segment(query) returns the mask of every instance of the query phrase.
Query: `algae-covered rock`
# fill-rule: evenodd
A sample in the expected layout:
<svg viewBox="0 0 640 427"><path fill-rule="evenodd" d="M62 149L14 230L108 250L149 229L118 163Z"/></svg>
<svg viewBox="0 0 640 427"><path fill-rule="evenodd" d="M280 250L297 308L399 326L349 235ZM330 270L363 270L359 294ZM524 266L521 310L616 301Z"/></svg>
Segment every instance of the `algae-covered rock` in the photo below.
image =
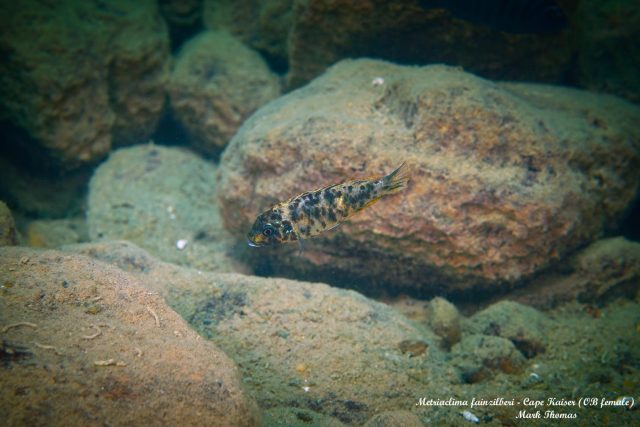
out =
<svg viewBox="0 0 640 427"><path fill-rule="evenodd" d="M288 427L298 425L302 425L306 427L343 427L346 425L336 418L303 408L295 407L275 407L265 411L263 415L263 425L271 427Z"/></svg>
<svg viewBox="0 0 640 427"><path fill-rule="evenodd" d="M84 218L69 218L70 219L39 220L35 220L28 222L24 234L24 244L34 247L43 248L57 248L64 245L75 244L88 241L88 234L86 222Z"/></svg>
<svg viewBox="0 0 640 427"><path fill-rule="evenodd" d="M0 118L25 131L30 136L29 147L14 147L14 151L25 151L32 155L39 152L48 161L70 168L98 160L110 150L113 142L125 143L146 139L153 130L164 105L169 45L166 25L158 13L156 1L150 0L139 1L79 2L69 0L51 3L29 0L17 2L3 2L0 8L0 43L7 55L0 63Z"/></svg>
<svg viewBox="0 0 640 427"><path fill-rule="evenodd" d="M218 151L227 144L245 118L262 105L279 95L279 83L277 77L271 72L260 56L231 35L222 32L208 31L202 33L184 45L177 59L171 78L169 89L172 108L177 118L191 134L194 145L209 153Z"/></svg>
<svg viewBox="0 0 640 427"><path fill-rule="evenodd" d="M143 283L164 296L168 304L186 319L198 332L218 345L242 367L244 382L261 407L296 407L334 417L347 424L362 424L379 411L396 409L430 390L440 390L454 374L446 367L443 353L437 348L435 335L417 326L389 307L366 298L356 292L332 288L324 284L299 282L283 279L270 279L234 274L202 272L156 261L130 244L119 242L105 242L66 248L113 263L136 274ZM398 344L408 340L422 341L428 345L428 351L416 356L402 354ZM301 417L319 423L322 418L301 411Z"/></svg>
<svg viewBox="0 0 640 427"><path fill-rule="evenodd" d="M637 295L640 288L640 243L631 241L621 237L598 240L577 254L572 261L575 269L572 279L576 288L580 290L578 297L580 300L592 302L598 301L602 302L614 297L627 296L632 298Z"/></svg>
<svg viewBox="0 0 640 427"><path fill-rule="evenodd" d="M351 178L381 176L406 161L412 171L408 189L375 204L337 228L308 241L302 257L290 256L298 249L292 245L254 251L277 274L344 283L366 283L367 290L381 284L397 288L410 288L431 294L486 289L494 291L506 283L515 283L550 265L569 252L595 239L606 225L614 225L637 193L640 172L640 109L620 99L558 87L524 84L497 84L447 66L404 67L373 60L343 61L307 86L266 105L247 120L222 155L219 197L225 225L241 240L259 213L272 204L310 190ZM376 77L383 77L383 84L371 84Z"/></svg>
<svg viewBox="0 0 640 427"><path fill-rule="evenodd" d="M247 271L243 266L228 255L235 243L222 226L219 216L216 196L216 166L185 150L149 145L121 149L115 152L96 171L90 183L87 216L90 240L128 240L134 242L162 259L180 264L209 270L228 271Z"/></svg>
<svg viewBox="0 0 640 427"><path fill-rule="evenodd" d="M138 278L117 268L85 256L59 252L6 247L0 249L0 281L3 285L0 301L0 321L2 328L0 383L0 407L5 425L196 425L247 426L259 425L256 404L242 391L236 365L211 342L203 340L172 310Z"/></svg>
<svg viewBox="0 0 640 427"><path fill-rule="evenodd" d="M456 365L460 371L461 377L464 382L473 383L483 381L492 375L494 371L501 371L507 374L514 374L520 371L525 363L525 359L511 341L502 337L476 334L471 334L463 337L461 341L453 346L452 351L452 363Z"/></svg>
<svg viewBox="0 0 640 427"><path fill-rule="evenodd" d="M500 301L475 314L463 323L463 333L468 334L481 334L501 337L511 341L526 358L533 357L545 350L547 341L546 336L549 322L545 315L534 308L510 301Z"/></svg>
<svg viewBox="0 0 640 427"><path fill-rule="evenodd" d="M292 19L294 0L204 0L203 11L203 18L205 26L210 29L227 31L240 39L245 44L258 51L269 60L270 64L281 70L286 70L288 62L288 46L287 41L292 25Z"/></svg>
<svg viewBox="0 0 640 427"><path fill-rule="evenodd" d="M451 303L442 297L437 297L428 302L427 310L428 316L427 323L431 329L440 337L441 337L446 348L449 348L460 340L462 317L456 307Z"/></svg>
<svg viewBox="0 0 640 427"><path fill-rule="evenodd" d="M10 210L6 204L2 201L0 201L0 246L9 246L17 244L17 232L14 220Z"/></svg>
<svg viewBox="0 0 640 427"><path fill-rule="evenodd" d="M305 84L325 71L328 67L345 58L374 57L398 63L424 64L443 63L462 66L466 69L486 77L513 80L560 82L565 74L571 60L571 39L565 31L552 34L510 34L455 18L445 9L428 7L429 2L421 2L425 7L421 8L417 1L393 2L377 0L361 0L356 2L349 0L204 0L204 21L207 28L227 30L267 57L273 66L287 72L286 79L288 88L295 88ZM488 13L510 12L500 10ZM480 10L491 6L481 5Z"/></svg>
<svg viewBox="0 0 640 427"><path fill-rule="evenodd" d="M396 426L411 427L423 427L424 425L416 415L408 411L402 410L395 411L388 411L377 414L369 420L367 422L363 427L392 427Z"/></svg>

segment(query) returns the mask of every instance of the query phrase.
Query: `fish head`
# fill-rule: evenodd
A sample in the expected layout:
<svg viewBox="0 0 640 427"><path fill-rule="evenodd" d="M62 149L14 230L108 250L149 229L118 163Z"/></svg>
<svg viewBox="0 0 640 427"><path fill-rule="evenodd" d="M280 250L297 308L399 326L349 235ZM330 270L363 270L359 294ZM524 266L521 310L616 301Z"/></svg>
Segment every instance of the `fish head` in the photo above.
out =
<svg viewBox="0 0 640 427"><path fill-rule="evenodd" d="M280 243L283 235L281 230L282 226L280 221L274 219L271 211L267 211L258 216L247 235L247 239L249 246L258 247Z"/></svg>

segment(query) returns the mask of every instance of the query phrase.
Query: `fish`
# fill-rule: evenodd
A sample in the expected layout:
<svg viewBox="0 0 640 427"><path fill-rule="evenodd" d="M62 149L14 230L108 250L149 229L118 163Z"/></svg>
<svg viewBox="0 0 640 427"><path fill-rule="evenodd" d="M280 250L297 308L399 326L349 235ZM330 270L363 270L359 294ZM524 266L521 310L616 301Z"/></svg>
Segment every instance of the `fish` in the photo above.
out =
<svg viewBox="0 0 640 427"><path fill-rule="evenodd" d="M565 13L555 0L420 0L420 4L423 9L445 8L457 18L505 32L519 34L552 33L558 32L568 27L568 19Z"/></svg>
<svg viewBox="0 0 640 427"><path fill-rule="evenodd" d="M257 247L277 244L298 242L301 254L303 250L303 240L319 235L334 228L354 215L372 205L382 198L396 193L406 188L409 180L409 174L407 165L404 161L400 166L385 176L369 179L345 181L314 190L305 192L282 202L276 204L258 215L247 235L248 246Z"/></svg>

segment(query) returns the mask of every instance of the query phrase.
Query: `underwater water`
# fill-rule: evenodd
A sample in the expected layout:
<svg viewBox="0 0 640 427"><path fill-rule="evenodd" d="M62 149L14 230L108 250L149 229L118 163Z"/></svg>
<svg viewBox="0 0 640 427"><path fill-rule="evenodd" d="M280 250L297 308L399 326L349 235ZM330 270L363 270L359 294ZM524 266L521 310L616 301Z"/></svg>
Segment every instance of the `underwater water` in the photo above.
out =
<svg viewBox="0 0 640 427"><path fill-rule="evenodd" d="M3 425L412 426L441 425L639 425L640 341L640 105L640 12L632 0L334 1L322 0L28 1L0 3L0 417Z"/></svg>

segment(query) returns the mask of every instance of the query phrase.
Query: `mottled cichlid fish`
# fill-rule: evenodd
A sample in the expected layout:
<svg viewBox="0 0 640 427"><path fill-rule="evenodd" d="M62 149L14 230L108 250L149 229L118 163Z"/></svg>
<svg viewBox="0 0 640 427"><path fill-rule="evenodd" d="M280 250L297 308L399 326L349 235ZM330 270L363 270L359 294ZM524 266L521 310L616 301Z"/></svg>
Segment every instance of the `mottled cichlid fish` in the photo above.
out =
<svg viewBox="0 0 640 427"><path fill-rule="evenodd" d="M335 227L346 220L354 214L370 206L381 198L399 191L405 187L408 181L407 167L404 163L389 174L379 178L347 181L304 193L273 206L259 215L248 233L248 245L255 247L278 243L298 242L302 252L302 240L318 235Z"/></svg>

